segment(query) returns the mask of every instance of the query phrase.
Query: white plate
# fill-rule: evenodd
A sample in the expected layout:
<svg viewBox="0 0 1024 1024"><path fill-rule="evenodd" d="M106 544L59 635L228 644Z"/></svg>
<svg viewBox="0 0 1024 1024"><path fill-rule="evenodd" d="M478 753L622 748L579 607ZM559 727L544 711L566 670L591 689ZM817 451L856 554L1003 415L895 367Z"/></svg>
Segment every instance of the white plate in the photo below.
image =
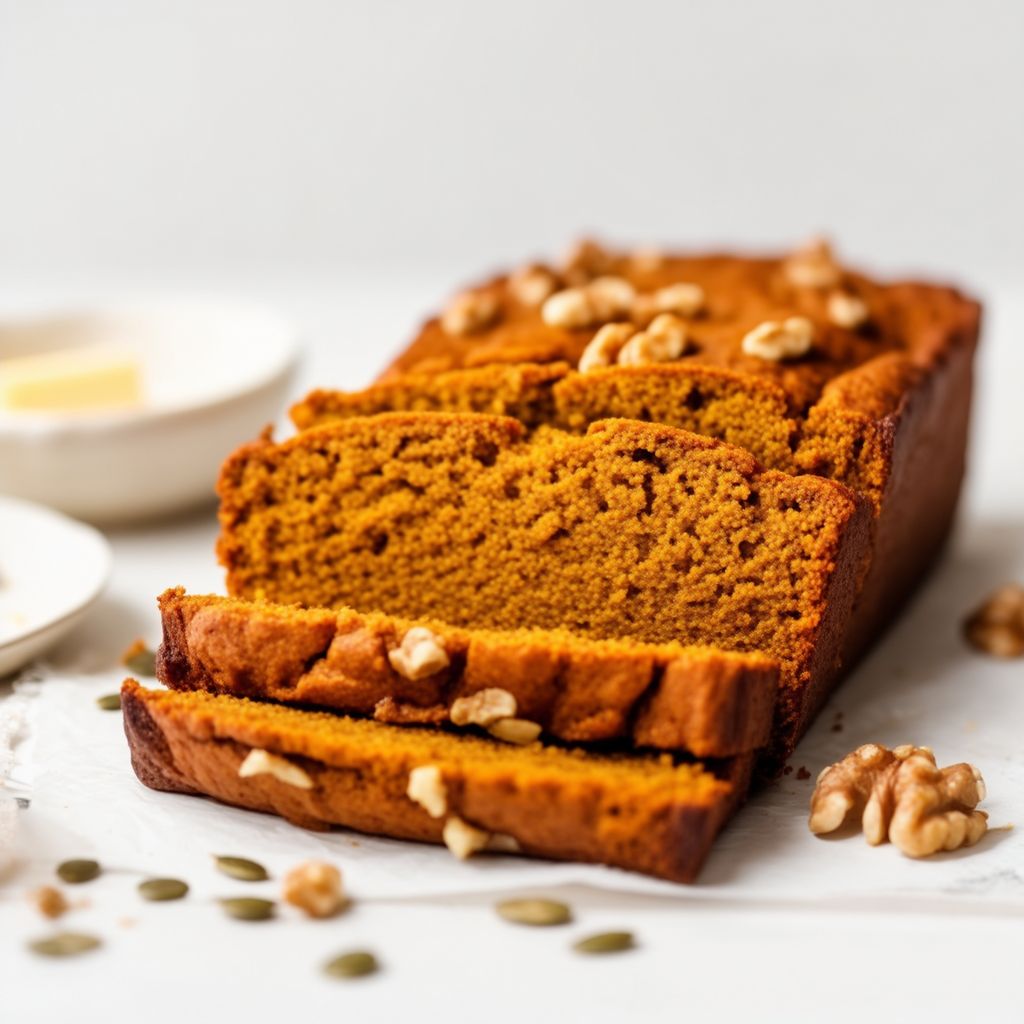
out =
<svg viewBox="0 0 1024 1024"><path fill-rule="evenodd" d="M0 497L0 678L10 674L41 653L74 627L103 590L110 573L111 555L109 546L99 531L38 505L16 499Z"/></svg>
<svg viewBox="0 0 1024 1024"><path fill-rule="evenodd" d="M108 523L169 513L212 499L220 463L230 452L279 417L297 361L297 331L275 315L251 306L197 301L164 301L106 305L64 315L49 309L0 315L0 357L100 342L135 355L142 367L145 404L139 409L73 414L0 412L0 492L45 504L80 518Z"/></svg>

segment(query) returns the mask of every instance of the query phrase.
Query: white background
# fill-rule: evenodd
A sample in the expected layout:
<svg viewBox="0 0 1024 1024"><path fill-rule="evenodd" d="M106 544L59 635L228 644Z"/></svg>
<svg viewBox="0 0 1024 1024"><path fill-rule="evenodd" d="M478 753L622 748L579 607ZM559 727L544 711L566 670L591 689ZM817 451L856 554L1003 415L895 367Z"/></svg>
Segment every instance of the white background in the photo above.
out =
<svg viewBox="0 0 1024 1024"><path fill-rule="evenodd" d="M430 0L0 0L0 273L97 268L387 268L451 264L462 274L557 247L583 228L647 242L785 244L817 229L833 232L856 260L956 275L1020 262L1024 224L1024 5L1014 0L941 0L605 2Z"/></svg>
<svg viewBox="0 0 1024 1024"><path fill-rule="evenodd" d="M713 854L705 884L723 889L670 899L588 890L570 892L579 923L569 932L525 933L495 921L490 896L358 903L354 915L322 926L289 919L264 930L224 922L200 896L218 881L188 867L197 897L180 906L140 907L130 878L114 873L95 884L91 907L67 923L107 937L103 952L61 965L29 959L21 943L41 927L21 889L48 875L54 859L129 843L143 803L164 815L162 833L147 833L132 866L170 872L207 856L192 826L200 817L228 831L238 819L186 798L161 798L131 783L116 720L104 719L81 753L84 769L61 815L59 784L30 811L23 870L0 886L0 1021L151 1021L484 1020L1020 1020L1021 868L1006 867L1024 821L1018 778L1021 663L993 663L969 654L956 638L960 616L993 586L1024 572L1021 262L1024 221L1024 3L1006 2L712 3L394 3L0 0L0 294L60 296L130 283L260 295L302 326L309 350L302 383L361 385L444 291L487 267L554 250L583 228L628 241L773 246L828 229L856 263L963 279L989 306L969 484L953 551L901 623L841 691L795 758L813 769L859 742L942 739L940 759L976 759L988 777L993 824L1018 824L975 852L921 866L912 889L953 873L978 880L978 890L894 896L911 868L893 850L811 840L803 823L806 793L793 778L742 813ZM90 621L58 653L99 667L81 683L81 729L127 637L157 638L153 596L170 583L217 589L222 581L210 551L215 527L209 510L181 521L115 532L115 581ZM739 849L747 865L737 882L786 872L796 851L814 859L810 883L837 896L817 902L766 884L757 898L738 895L720 870ZM316 972L321 959L354 945L377 949L387 970L359 987L329 986ZM637 931L643 949L620 959L583 963L566 951L571 936L623 925ZM90 820L90 778L108 769L124 800L98 809L95 829L68 825ZM771 802L782 808L776 837L762 848L750 841ZM78 710L70 674L51 699ZM884 896L864 898L863 879L885 876ZM362 868L338 855L358 896ZM845 733L827 729L834 708L846 712Z"/></svg>

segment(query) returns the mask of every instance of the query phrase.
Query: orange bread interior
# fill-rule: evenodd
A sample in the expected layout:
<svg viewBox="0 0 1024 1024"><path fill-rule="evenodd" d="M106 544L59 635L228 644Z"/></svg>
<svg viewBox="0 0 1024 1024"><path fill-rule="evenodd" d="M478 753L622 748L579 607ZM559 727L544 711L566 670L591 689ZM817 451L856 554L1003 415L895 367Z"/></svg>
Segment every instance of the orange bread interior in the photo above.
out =
<svg viewBox="0 0 1024 1024"><path fill-rule="evenodd" d="M265 439L241 450L225 464L220 483L222 531L218 548L232 596L331 607L347 606L413 618L426 616L469 629L563 628L587 638L712 645L726 650L762 652L782 664L781 731L787 744L802 724L808 690L837 671L839 634L855 596L869 541L870 511L848 489L826 480L762 470L752 456L741 450L673 428L624 420L596 423L582 436L553 431L526 432L519 421L491 416L405 413L353 419L310 430L278 445Z"/></svg>

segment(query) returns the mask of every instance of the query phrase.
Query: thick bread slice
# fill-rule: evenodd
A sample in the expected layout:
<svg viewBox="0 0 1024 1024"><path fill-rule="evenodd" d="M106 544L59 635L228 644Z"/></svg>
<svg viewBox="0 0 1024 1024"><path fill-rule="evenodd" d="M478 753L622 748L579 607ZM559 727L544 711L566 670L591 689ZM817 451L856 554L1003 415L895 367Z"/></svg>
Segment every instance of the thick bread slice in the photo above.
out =
<svg viewBox="0 0 1024 1024"><path fill-rule="evenodd" d="M239 807L278 814L297 825L313 829L338 826L404 839L441 843L444 824L454 815L533 856L608 864L683 883L693 881L718 831L747 792L752 757L748 755L724 763L720 777L696 763L674 764L670 755L597 755L541 746L515 747L471 736L454 736L434 729L413 729L198 692L153 691L127 679L121 691L125 729L136 775L153 789L205 795ZM286 759L306 774L310 786L302 788L268 773L239 777L240 764L254 748ZM435 765L440 772L443 813L436 818L406 794L412 769Z"/></svg>
<svg viewBox="0 0 1024 1024"><path fill-rule="evenodd" d="M381 614L301 608L208 596L188 596L178 587L159 596L164 638L158 653L158 678L170 687L321 706L396 723L448 723L452 701L487 688L501 688L516 697L516 716L538 723L553 738L571 742L593 742L631 737L636 745L687 751L699 757L729 756L765 746L769 738L778 681L778 664L758 654L734 654L706 648L587 640L556 630L464 630L431 620L415 622ZM387 655L415 625L429 627L447 654L450 664L425 678L410 680L392 668Z"/></svg>

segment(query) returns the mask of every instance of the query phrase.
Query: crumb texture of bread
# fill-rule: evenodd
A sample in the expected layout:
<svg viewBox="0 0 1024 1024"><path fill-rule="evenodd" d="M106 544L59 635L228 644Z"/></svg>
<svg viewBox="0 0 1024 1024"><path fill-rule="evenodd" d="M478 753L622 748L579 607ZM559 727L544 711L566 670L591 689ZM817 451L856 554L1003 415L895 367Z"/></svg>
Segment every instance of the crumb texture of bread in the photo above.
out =
<svg viewBox="0 0 1024 1024"><path fill-rule="evenodd" d="M260 440L227 460L220 481L222 532L217 546L232 596L313 606L380 611L409 619L431 618L466 629L562 628L585 638L713 646L729 651L761 653L781 663L783 733L788 737L802 725L802 694L812 676L833 677L838 669L841 624L850 613L870 541L870 507L846 488L824 479L765 471L744 451L674 428L625 420L594 423L583 436L552 430L528 434L517 420L472 414L398 413L352 419L304 432L280 445Z"/></svg>
<svg viewBox="0 0 1024 1024"><path fill-rule="evenodd" d="M334 612L208 596L188 596L178 587L159 596L164 638L158 653L158 678L171 688L214 692L323 707L395 721L447 723L453 702L489 688L499 688L515 700L515 716L535 722L557 740L586 743L632 738L638 746L687 751L701 757L727 757L768 744L778 682L778 664L760 654L735 654L708 648L585 639L561 630L465 630L433 620L415 621L345 608ZM415 626L429 628L448 656L448 665L424 678L411 681L393 668L387 656Z"/></svg>
<svg viewBox="0 0 1024 1024"><path fill-rule="evenodd" d="M441 842L445 819L453 815L493 835L512 837L526 855L608 864L679 882L694 880L715 836L745 792L751 756L721 763L714 771L697 763L678 763L669 755L601 755L539 745L512 747L487 739L405 727L203 693L147 690L129 679L122 688L127 739L142 783L153 787L201 793L229 804L280 815L303 828L341 826L369 833L436 843ZM309 789L292 786L270 775L239 777L238 768L251 749L261 749L299 765L313 782ZM437 766L444 788L445 816L435 818L407 795L410 772L421 766Z"/></svg>

